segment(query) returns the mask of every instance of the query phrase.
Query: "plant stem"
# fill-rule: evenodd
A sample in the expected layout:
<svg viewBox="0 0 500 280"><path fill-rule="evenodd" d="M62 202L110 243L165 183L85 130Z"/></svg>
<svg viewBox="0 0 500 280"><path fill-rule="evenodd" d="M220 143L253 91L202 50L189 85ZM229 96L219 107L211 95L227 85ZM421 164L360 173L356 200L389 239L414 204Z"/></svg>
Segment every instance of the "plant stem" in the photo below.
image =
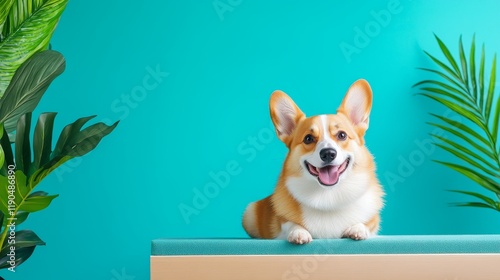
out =
<svg viewBox="0 0 500 280"><path fill-rule="evenodd" d="M3 231L1 235L0 242L0 249L4 248L3 247L4 242L8 232L8 228L9 227L5 226Z"/></svg>

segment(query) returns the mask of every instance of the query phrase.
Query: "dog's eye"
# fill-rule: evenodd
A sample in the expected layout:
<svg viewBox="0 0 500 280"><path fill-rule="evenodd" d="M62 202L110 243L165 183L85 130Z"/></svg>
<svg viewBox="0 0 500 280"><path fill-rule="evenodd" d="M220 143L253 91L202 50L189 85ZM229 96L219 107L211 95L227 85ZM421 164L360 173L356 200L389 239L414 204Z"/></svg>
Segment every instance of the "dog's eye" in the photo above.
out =
<svg viewBox="0 0 500 280"><path fill-rule="evenodd" d="M307 134L304 138L303 142L306 144L309 144L314 142L315 141L314 137L310 134Z"/></svg>
<svg viewBox="0 0 500 280"><path fill-rule="evenodd" d="M346 140L347 136L346 132L343 131L339 131L337 134L337 139L342 141Z"/></svg>

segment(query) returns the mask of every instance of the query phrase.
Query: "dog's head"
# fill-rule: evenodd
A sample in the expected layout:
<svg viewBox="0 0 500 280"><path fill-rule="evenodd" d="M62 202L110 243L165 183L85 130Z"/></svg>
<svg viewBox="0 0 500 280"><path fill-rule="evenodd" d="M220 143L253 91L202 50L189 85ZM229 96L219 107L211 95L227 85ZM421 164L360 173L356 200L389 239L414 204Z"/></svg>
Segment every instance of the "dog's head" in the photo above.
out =
<svg viewBox="0 0 500 280"><path fill-rule="evenodd" d="M367 151L364 147L364 136L369 124L369 116L372 105L372 93L368 82L364 80L357 80L349 89L336 113L338 114L323 115L308 117L304 114L288 95L281 91L275 91L272 95L270 101L270 113L278 136L286 145L289 149L284 171L289 176L302 178L315 181L323 188L332 188L339 184L352 170L354 166L366 160Z"/></svg>

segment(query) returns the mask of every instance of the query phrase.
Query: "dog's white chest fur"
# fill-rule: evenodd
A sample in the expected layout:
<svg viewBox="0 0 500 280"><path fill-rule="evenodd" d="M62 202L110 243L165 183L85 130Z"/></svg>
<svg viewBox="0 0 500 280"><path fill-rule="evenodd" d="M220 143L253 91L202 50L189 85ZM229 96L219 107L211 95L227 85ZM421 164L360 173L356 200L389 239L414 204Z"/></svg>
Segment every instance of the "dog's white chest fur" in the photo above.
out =
<svg viewBox="0 0 500 280"><path fill-rule="evenodd" d="M351 204L341 209L330 211L317 210L306 206L301 206L304 226L309 231L313 238L341 238L347 229L357 224L367 222L377 211L375 204L376 198L372 192L368 192L358 200Z"/></svg>
<svg viewBox="0 0 500 280"><path fill-rule="evenodd" d="M366 176L360 175L347 178L332 189L326 189L315 187L305 186L311 184L302 178L298 178L288 181L288 187L294 197L298 198L301 205L303 225L309 232L313 238L341 238L347 229L357 224L364 223L368 221L379 211L378 207L380 198L367 184ZM291 225L285 223L282 227L282 232L280 236L285 239Z"/></svg>

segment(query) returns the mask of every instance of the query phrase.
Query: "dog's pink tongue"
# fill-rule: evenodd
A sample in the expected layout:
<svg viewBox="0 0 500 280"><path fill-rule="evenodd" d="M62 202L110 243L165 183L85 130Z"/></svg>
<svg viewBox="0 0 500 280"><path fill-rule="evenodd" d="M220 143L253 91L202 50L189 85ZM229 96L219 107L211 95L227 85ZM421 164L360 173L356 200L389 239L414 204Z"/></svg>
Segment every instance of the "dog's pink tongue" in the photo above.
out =
<svg viewBox="0 0 500 280"><path fill-rule="evenodd" d="M318 168L319 172L319 180L325 185L331 185L335 184L338 180L339 174L339 166L327 166L322 168Z"/></svg>

